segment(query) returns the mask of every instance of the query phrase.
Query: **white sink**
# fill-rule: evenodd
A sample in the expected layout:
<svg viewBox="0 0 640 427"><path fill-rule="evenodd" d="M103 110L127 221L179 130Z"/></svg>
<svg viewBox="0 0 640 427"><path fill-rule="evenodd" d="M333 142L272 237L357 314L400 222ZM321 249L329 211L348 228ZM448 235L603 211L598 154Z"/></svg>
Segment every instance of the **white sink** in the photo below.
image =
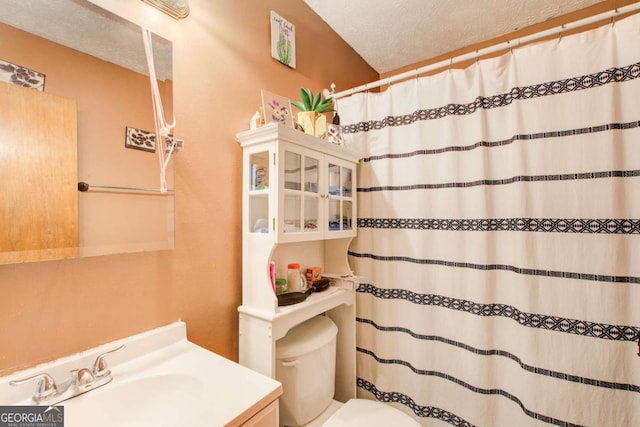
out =
<svg viewBox="0 0 640 427"><path fill-rule="evenodd" d="M162 374L112 383L62 403L65 409L65 425L83 425L83 421L91 420L91 426L141 426L145 425L162 426L196 426L205 425L207 407L204 392L204 386L195 378L182 374Z"/></svg>
<svg viewBox="0 0 640 427"><path fill-rule="evenodd" d="M9 381L47 372L59 383L66 381L71 370L92 366L95 356L124 344L124 349L106 357L113 378L110 383L55 405L64 407L64 427L106 426L166 427L185 426L239 426L258 411L277 399L282 391L280 383L187 341L185 323L178 322L171 325L101 346L92 350L7 376L0 379L0 405L32 405L31 397L35 388L35 382L17 386L10 386Z"/></svg>

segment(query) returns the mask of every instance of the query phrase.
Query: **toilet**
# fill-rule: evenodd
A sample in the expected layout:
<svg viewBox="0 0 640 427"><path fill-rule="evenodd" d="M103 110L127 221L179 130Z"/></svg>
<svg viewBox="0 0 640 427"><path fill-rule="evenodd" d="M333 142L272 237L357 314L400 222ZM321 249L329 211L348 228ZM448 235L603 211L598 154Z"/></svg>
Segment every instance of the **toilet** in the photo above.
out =
<svg viewBox="0 0 640 427"><path fill-rule="evenodd" d="M343 405L333 400L335 383L336 343L337 327L327 316L316 316L291 329L286 336L277 341L276 352L276 379L282 383L283 393L279 402L280 425L288 427L306 426L343 427L384 427L393 426L420 427L419 423L405 413L381 402L364 399L352 399Z"/></svg>

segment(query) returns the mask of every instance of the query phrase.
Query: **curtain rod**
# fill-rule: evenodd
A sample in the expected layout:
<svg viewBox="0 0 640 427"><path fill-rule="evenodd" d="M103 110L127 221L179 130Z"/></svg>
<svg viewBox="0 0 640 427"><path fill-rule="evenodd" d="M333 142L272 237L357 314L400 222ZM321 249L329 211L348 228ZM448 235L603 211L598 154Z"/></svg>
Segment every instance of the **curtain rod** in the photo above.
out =
<svg viewBox="0 0 640 427"><path fill-rule="evenodd" d="M634 4L617 8L616 9L556 27L519 38L516 40L510 40L482 49L418 68L376 81L332 94L334 100L348 96L357 93L416 76L427 72L432 71L472 59L476 59L482 56L500 51L516 48L522 44L538 40L556 34L562 34L562 32L606 20L615 18L615 16L640 10L640 2Z"/></svg>

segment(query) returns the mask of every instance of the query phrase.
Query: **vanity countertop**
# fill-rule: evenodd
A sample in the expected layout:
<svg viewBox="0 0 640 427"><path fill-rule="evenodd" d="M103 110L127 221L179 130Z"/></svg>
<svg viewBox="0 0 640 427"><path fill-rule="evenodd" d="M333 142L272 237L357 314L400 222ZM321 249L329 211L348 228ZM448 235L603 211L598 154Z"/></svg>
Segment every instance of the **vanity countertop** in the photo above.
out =
<svg viewBox="0 0 640 427"><path fill-rule="evenodd" d="M35 389L35 382L19 386L9 386L9 381L45 372L49 373L57 382L67 381L70 370L91 366L98 355L125 344L125 349L106 356L113 378L110 383L56 405L64 407L64 427L113 426L240 426L261 410L276 401L283 391L280 383L192 343L186 339L186 326L182 321L95 348L88 351L0 378L0 405L32 405L31 395Z"/></svg>

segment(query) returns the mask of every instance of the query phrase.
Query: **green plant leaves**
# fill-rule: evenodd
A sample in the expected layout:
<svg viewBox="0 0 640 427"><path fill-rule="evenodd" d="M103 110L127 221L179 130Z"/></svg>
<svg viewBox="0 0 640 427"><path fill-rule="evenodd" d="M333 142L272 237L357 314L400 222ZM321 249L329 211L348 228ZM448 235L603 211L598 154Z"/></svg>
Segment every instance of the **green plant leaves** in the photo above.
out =
<svg viewBox="0 0 640 427"><path fill-rule="evenodd" d="M312 108L312 101L313 95L310 89L301 88L300 92L301 96L302 99L306 109L306 111L313 111Z"/></svg>
<svg viewBox="0 0 640 427"><path fill-rule="evenodd" d="M318 92L315 96L310 89L306 88L301 88L300 91L301 101L292 101L292 105L302 111L313 111L320 113L331 112L335 110L331 109L333 102L332 98L322 99L322 93Z"/></svg>
<svg viewBox="0 0 640 427"><path fill-rule="evenodd" d="M320 102L321 97L321 93L319 91L314 98L313 96L313 99L311 107L312 110L315 111L317 107Z"/></svg>

